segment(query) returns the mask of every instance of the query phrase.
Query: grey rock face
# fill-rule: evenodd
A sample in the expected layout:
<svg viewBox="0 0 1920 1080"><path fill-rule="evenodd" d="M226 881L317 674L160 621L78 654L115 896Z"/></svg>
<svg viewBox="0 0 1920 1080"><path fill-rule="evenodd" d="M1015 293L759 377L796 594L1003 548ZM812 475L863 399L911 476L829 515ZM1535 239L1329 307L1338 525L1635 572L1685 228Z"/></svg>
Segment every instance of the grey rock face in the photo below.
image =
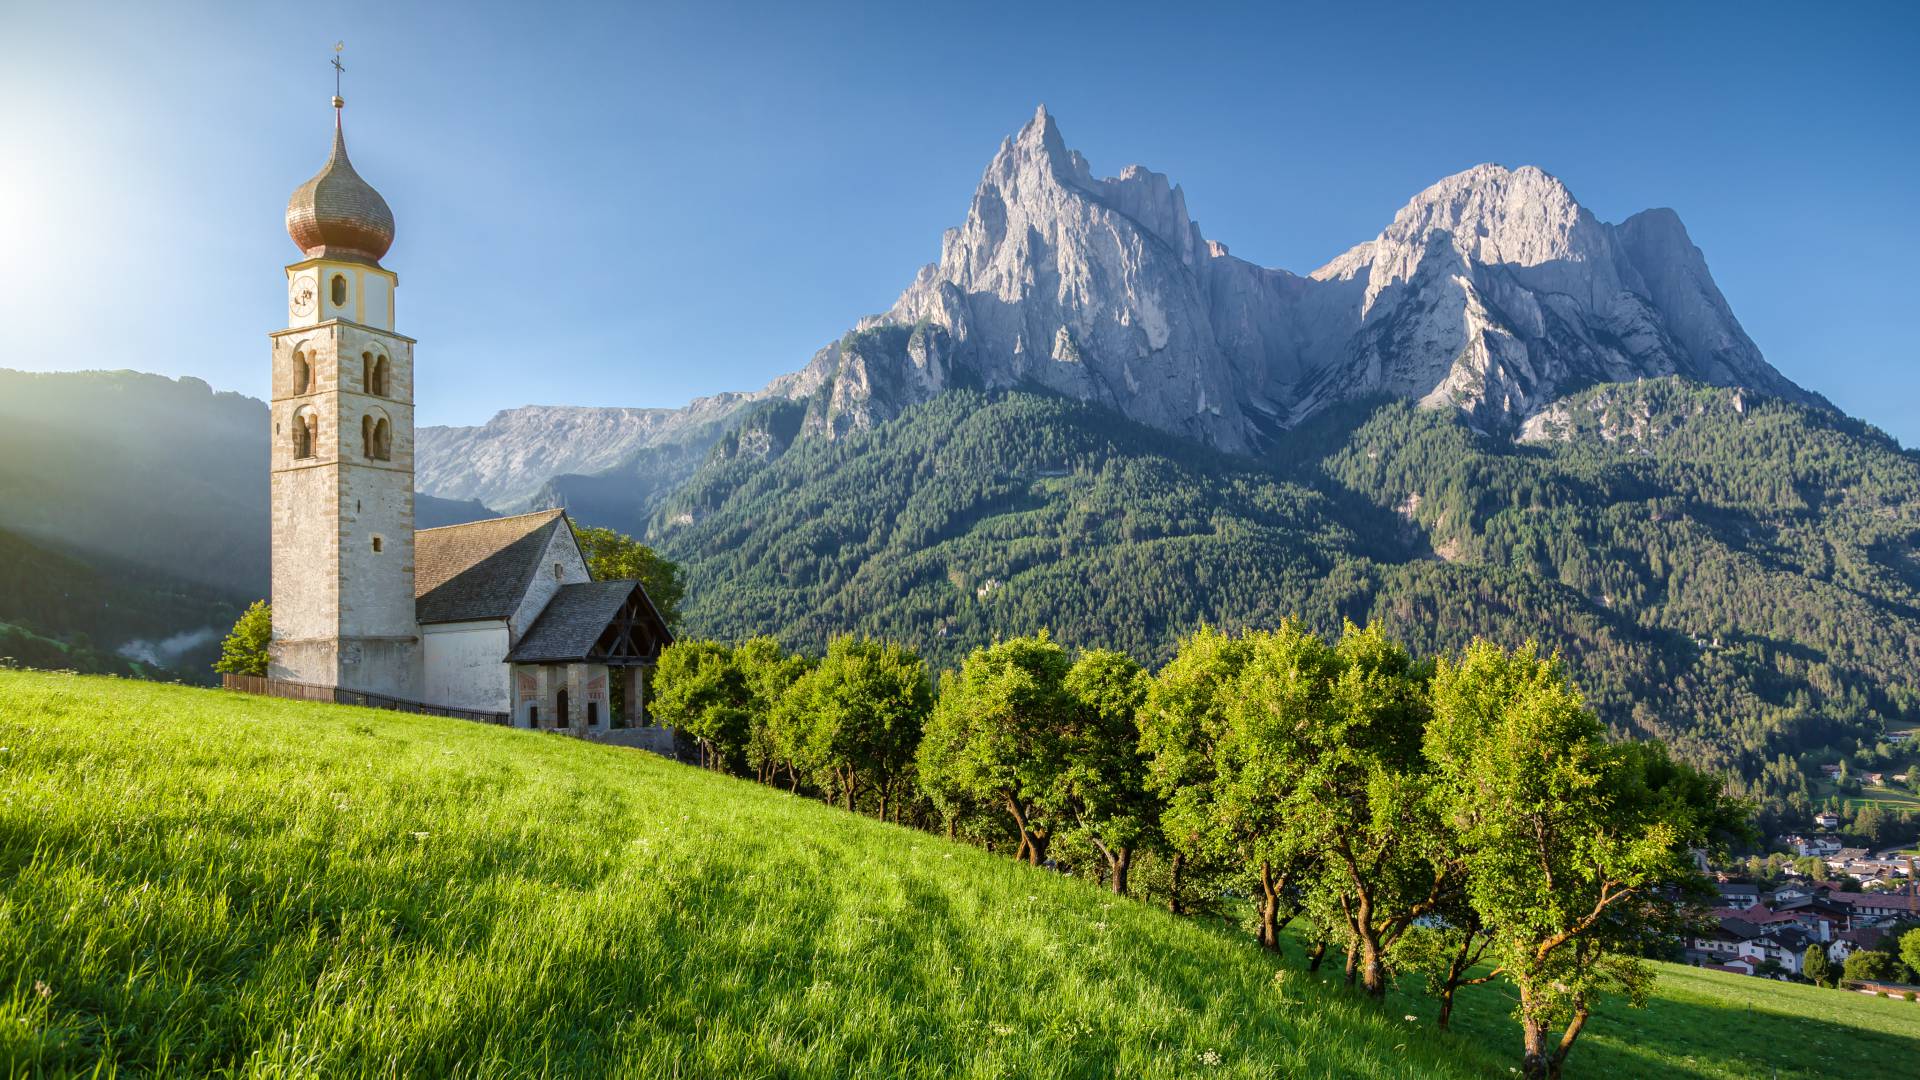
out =
<svg viewBox="0 0 1920 1080"><path fill-rule="evenodd" d="M700 399L681 409L598 408L555 406L530 406L499 412L483 426L423 427L416 431L416 487L442 499L477 500L503 513L530 507L551 478L568 474L595 474L615 469L645 449L678 443L707 424L731 414L748 402L750 395L724 394Z"/></svg>
<svg viewBox="0 0 1920 1080"><path fill-rule="evenodd" d="M1097 179L1043 107L1017 135L1004 141L980 180L964 223L944 234L938 262L923 267L892 307L816 353L807 366L753 394L723 394L680 409L522 409L503 413L481 428L422 428L419 433L420 487L436 496L481 499L503 510L535 497L549 476L614 469L642 450L713 436L758 400L807 401L803 432L833 438L877 424L957 383L991 388L1040 387L1112 408L1135 420L1230 451L1248 451L1340 399L1385 393L1462 411L1487 430L1512 432L1556 399L1593 383L1677 374L1826 406L1773 369L1740 327L1676 214L1650 209L1616 226L1597 221L1559 180L1536 168L1482 165L1442 180L1410 200L1383 232L1304 277L1235 258L1190 219L1182 189L1139 165Z"/></svg>
<svg viewBox="0 0 1920 1080"><path fill-rule="evenodd" d="M1769 366L1737 323L1676 216L1651 210L1617 227L1600 222L1556 179L1536 168L1483 165L1445 179L1416 196L1379 236L1305 277L1237 260L1188 218L1183 191L1160 175L1132 165L1115 178L1095 179L1044 109L997 153L982 179L965 224L946 234L939 263L925 268L881 321L945 328L953 343L952 366L991 386L1035 384L1115 408L1134 419L1230 450L1246 450L1341 398L1384 393L1460 409L1488 428L1510 431L1548 402L1590 383L1675 374L1817 402Z"/></svg>

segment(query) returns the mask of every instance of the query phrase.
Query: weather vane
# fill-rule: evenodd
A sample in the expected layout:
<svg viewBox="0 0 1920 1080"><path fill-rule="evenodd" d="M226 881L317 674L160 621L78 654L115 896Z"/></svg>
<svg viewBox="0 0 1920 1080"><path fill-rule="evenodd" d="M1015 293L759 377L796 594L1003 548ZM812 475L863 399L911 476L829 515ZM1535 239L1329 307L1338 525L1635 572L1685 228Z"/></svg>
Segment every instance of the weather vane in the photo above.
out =
<svg viewBox="0 0 1920 1080"><path fill-rule="evenodd" d="M335 55L330 63L336 70L336 99L340 99L341 77L345 70L338 55L344 50L344 41L337 41L333 48Z"/></svg>

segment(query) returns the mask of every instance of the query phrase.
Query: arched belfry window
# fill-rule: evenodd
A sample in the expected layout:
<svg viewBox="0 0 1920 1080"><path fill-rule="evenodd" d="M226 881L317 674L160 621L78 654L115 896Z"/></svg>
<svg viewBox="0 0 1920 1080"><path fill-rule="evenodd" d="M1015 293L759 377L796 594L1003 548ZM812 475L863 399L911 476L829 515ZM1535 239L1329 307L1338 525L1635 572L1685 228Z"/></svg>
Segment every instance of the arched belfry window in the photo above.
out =
<svg viewBox="0 0 1920 1080"><path fill-rule="evenodd" d="M293 356L292 387L291 392L296 395L306 394L312 389L312 367L309 355L303 346L295 350Z"/></svg>
<svg viewBox="0 0 1920 1080"><path fill-rule="evenodd" d="M310 458L316 455L317 428L317 416L311 408L301 408L293 418L292 444L293 458L298 459Z"/></svg>
<svg viewBox="0 0 1920 1080"><path fill-rule="evenodd" d="M391 459L391 423L385 416L372 413L362 416L363 456L370 460L386 461Z"/></svg>
<svg viewBox="0 0 1920 1080"><path fill-rule="evenodd" d="M390 367L387 358L381 354L370 352L362 354L365 367L365 390L373 396L390 397L389 382Z"/></svg>

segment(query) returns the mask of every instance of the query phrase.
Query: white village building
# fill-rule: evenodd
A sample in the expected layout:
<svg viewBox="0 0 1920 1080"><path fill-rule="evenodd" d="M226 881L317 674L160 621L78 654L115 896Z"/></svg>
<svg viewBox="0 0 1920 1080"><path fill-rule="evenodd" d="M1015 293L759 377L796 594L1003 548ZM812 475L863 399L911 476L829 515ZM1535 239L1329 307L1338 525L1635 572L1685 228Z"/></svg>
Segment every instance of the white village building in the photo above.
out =
<svg viewBox="0 0 1920 1080"><path fill-rule="evenodd" d="M287 266L288 328L272 333L271 480L273 633L269 679L417 704L487 714L523 726L593 734L645 724L645 678L671 634L639 582L592 580L568 517L556 509L416 532L414 526L414 340L394 331L397 275L379 264L394 240L394 219L384 199L356 173L347 156L337 95L333 152L322 170L293 193L286 212L287 229L303 258Z"/></svg>

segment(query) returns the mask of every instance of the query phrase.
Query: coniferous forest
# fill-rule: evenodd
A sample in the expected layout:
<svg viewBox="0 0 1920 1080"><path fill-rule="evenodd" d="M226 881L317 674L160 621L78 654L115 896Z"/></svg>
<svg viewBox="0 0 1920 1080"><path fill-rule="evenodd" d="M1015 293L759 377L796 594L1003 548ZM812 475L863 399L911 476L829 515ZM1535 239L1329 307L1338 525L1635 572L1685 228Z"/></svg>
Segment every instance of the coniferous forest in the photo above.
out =
<svg viewBox="0 0 1920 1080"><path fill-rule="evenodd" d="M1920 460L1864 423L1745 392L1667 379L1595 387L1562 402L1521 432L1476 432L1454 413L1391 402L1336 410L1278 438L1261 459L1220 455L1084 404L1024 392L951 391L891 421L833 439L788 436L811 423L824 402L771 405L718 445L692 481L652 517L650 538L687 570L686 631L730 641L768 632L788 647L819 652L832 634L855 632L904 643L948 669L980 643L1045 629L1072 648L1111 648L1156 666L1196 627L1261 628L1294 616L1324 635L1347 622L1376 625L1420 655L1462 648L1476 637L1555 650L1614 734L1660 737L1687 763L1732 776L1767 816L1803 814L1815 803L1809 773L1845 755L1861 764L1899 760L1885 736L1920 722Z"/></svg>

